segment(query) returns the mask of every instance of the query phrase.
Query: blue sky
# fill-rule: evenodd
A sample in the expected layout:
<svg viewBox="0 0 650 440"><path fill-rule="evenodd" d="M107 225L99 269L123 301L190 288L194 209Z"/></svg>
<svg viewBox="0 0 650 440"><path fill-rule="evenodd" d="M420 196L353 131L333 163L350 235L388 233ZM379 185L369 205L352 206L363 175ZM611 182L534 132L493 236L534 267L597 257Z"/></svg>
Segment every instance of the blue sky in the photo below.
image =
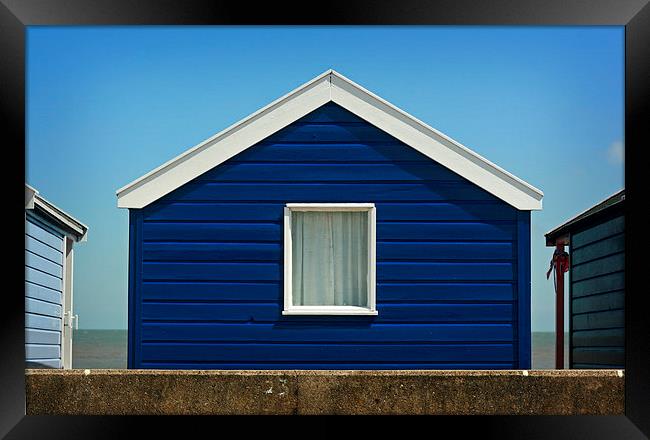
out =
<svg viewBox="0 0 650 440"><path fill-rule="evenodd" d="M117 208L114 191L326 70L332 68L545 192L544 209L532 213L532 331L554 330L554 296L552 283L544 277L553 248L545 248L543 233L624 187L624 27L465 27L447 26L401 27L154 27L29 27L27 31L27 125L26 180L52 202L90 226L89 239L75 248L74 310L80 315L79 328L127 328L128 212Z"/></svg>

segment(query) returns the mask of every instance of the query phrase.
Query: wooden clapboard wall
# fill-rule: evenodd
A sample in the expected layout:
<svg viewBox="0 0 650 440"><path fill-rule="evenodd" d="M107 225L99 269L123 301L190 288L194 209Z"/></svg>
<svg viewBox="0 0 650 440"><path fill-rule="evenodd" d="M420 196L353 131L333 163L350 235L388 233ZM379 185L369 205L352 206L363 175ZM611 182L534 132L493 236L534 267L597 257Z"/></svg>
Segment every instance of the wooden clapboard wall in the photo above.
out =
<svg viewBox="0 0 650 440"><path fill-rule="evenodd" d="M61 348L62 316L63 242L63 235L32 214L26 214L25 246L25 321L26 359L28 366L62 368Z"/></svg>
<svg viewBox="0 0 650 440"><path fill-rule="evenodd" d="M493 369L530 368L530 213L518 210L333 103L326 105L143 209L130 209L129 368L321 369L390 369L394 368ZM377 210L377 316L282 316L283 208L287 202L375 202Z"/></svg>
<svg viewBox="0 0 650 440"><path fill-rule="evenodd" d="M624 368L624 290L625 280L624 217L619 211L614 217L610 216L571 235L571 309L571 368Z"/></svg>

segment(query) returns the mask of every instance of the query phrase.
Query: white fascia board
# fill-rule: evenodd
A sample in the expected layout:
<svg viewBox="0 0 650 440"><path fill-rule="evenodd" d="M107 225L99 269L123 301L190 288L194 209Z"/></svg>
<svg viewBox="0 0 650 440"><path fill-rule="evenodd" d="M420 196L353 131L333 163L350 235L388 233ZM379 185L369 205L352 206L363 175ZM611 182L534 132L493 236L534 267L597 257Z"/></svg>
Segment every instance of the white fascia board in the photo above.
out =
<svg viewBox="0 0 650 440"><path fill-rule="evenodd" d="M27 184L25 184L25 209L33 209L34 207L34 202L35 196L39 192L34 188Z"/></svg>
<svg viewBox="0 0 650 440"><path fill-rule="evenodd" d="M452 139L396 107L331 69L235 124L171 160L117 191L118 208L141 208L160 198L297 120L330 101L334 102L501 199L520 210L538 210L542 208L543 192L511 174Z"/></svg>
<svg viewBox="0 0 650 440"><path fill-rule="evenodd" d="M51 203L43 198L36 192L34 199L34 205L55 219L65 228L73 233L69 235L75 242L82 242L87 241L87 237L88 227L72 216Z"/></svg>
<svg viewBox="0 0 650 440"><path fill-rule="evenodd" d="M457 142L339 74L334 71L331 76L332 101L341 106L463 177L520 210L538 210L542 208L543 192L511 174Z"/></svg>
<svg viewBox="0 0 650 440"><path fill-rule="evenodd" d="M117 191L118 207L125 208L141 208L147 205L181 186L299 119L330 101L330 69L312 80L247 117L173 159Z"/></svg>

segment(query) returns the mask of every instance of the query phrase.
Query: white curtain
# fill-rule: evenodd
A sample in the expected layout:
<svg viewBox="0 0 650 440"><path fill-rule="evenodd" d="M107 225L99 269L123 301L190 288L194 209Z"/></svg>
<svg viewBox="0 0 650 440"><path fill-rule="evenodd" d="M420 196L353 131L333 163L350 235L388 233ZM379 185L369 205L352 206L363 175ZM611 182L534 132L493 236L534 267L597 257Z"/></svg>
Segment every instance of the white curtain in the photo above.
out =
<svg viewBox="0 0 650 440"><path fill-rule="evenodd" d="M292 211L292 287L293 305L326 305L367 306L368 244L368 211L344 212Z"/></svg>

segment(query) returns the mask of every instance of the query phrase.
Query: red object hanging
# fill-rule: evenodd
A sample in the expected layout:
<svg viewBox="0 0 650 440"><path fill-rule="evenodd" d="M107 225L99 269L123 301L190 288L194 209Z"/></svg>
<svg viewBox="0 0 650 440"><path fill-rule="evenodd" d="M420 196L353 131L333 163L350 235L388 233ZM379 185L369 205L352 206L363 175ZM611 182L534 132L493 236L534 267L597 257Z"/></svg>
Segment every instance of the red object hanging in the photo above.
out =
<svg viewBox="0 0 650 440"><path fill-rule="evenodd" d="M569 255L564 249L565 244L556 243L556 248L552 257L547 275L547 280L553 270L555 277L556 305L556 369L564 369L564 274L569 270L570 260Z"/></svg>

